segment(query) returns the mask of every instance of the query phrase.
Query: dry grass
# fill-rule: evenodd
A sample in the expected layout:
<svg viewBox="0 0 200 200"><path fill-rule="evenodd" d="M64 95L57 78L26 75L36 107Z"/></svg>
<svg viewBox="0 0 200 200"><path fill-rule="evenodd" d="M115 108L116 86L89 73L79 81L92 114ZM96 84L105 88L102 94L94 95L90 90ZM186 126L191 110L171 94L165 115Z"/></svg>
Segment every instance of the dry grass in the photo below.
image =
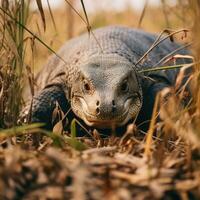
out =
<svg viewBox="0 0 200 200"><path fill-rule="evenodd" d="M58 123L52 134L38 128L40 124L15 127L22 103L22 86L28 79L30 88L33 88L33 74L44 61L52 50L56 50L69 37L77 35L86 30L86 26L77 15L73 14L73 29L70 33L67 28L67 16L65 10L49 12L45 11L46 18L42 22L39 13L30 13L28 18L26 6L22 1L12 7L7 7L8 0L0 7L4 9L12 16L30 30L33 34L24 33L24 29L16 23L1 10L0 17L0 112L0 199L109 199L167 199L200 199L200 110L199 64L195 65L193 74L188 80L193 98L191 102L184 107L182 103L187 102L188 94L184 89L180 89L180 83L188 66L183 67L177 79L175 87L166 89L158 95L149 130L146 134L133 125L129 125L123 136L100 137L102 133L95 131L80 138L76 137L78 124L73 121L71 125L71 133L63 133ZM164 29L188 28L192 29L192 37L187 38L188 41L193 40L194 63L199 63L200 47L198 40L200 33L200 26L199 22L200 8L198 1L178 1L177 6L171 7L164 0L162 9L151 9L147 7L142 18L137 14L128 9L123 13L98 13L93 16L89 17L92 28L110 24L122 24L136 27L139 21L142 28L155 32L160 32ZM152 18L152 11L154 15L162 16L155 24ZM163 104L162 99L170 93L168 102ZM162 119L158 124L155 119L158 113ZM48 48L41 44L37 37L39 37L43 43L48 44ZM46 32L42 29L46 23ZM56 28L51 17L55 20ZM172 59L178 59L179 55Z"/></svg>
<svg viewBox="0 0 200 200"><path fill-rule="evenodd" d="M11 144L4 145L4 149L1 153L1 163L0 172L1 178L0 184L3 192L1 198L2 199L97 199L161 199L195 199L199 199L200 171L197 165L199 163L193 159L188 160L188 148L190 147L179 139L175 140L165 140L155 139L151 147L151 151L152 155L150 161L144 156L145 140L136 137L133 133L132 127L130 127L125 137L121 138L113 137L106 139L90 139L82 138L81 141L88 145L88 149L81 152L76 151L64 142L62 148L56 148L52 146L52 140L46 138L41 142L40 147L36 150L32 150L31 140L26 137L26 141L20 142L13 148ZM163 143L167 141L167 145Z"/></svg>

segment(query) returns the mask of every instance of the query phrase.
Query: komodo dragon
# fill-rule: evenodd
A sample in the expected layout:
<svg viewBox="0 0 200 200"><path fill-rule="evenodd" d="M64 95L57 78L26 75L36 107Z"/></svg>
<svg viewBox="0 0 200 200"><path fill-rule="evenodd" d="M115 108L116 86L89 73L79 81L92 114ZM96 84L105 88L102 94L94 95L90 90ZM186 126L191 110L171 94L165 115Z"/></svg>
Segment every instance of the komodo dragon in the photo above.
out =
<svg viewBox="0 0 200 200"><path fill-rule="evenodd" d="M47 64L37 76L36 82L39 87L36 94L33 99L31 118L31 122L42 122L46 123L46 128L52 129L52 113L58 103L65 114L71 107L71 113L80 120L84 122L87 126L102 129L114 126L119 127L123 126L133 119L137 116L137 123L150 119L155 98L157 92L174 84L179 70L178 69L157 71L142 73L139 71L154 67L160 60L178 48L181 49L181 46L167 39L154 48L143 61L136 65L137 62L156 40L157 36L140 30L118 26L107 26L109 27L100 28L94 31L94 35L85 34L69 41L58 51L58 55L52 55ZM188 54L187 50L183 48L174 54ZM184 59L179 59L175 64L182 64L186 62Z"/></svg>

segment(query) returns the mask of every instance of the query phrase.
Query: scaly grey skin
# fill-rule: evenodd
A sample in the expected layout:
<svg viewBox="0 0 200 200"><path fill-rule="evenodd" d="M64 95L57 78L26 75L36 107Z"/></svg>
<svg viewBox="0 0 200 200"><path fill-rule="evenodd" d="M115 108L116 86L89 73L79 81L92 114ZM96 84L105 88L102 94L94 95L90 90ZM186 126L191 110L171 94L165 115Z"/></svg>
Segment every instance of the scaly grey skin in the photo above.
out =
<svg viewBox="0 0 200 200"><path fill-rule="evenodd" d="M62 47L58 53L66 62L65 63L55 55L50 58L47 64L37 76L37 95L33 98L32 115L32 122L45 122L48 128L52 129L52 114L57 101L65 114L70 107L74 115L85 122L89 126L99 128L109 128L113 126L122 126L139 114L137 124L150 118L156 94L165 87L172 86L175 82L178 71L177 69L165 71L160 71L144 73L139 73L139 71L152 67L164 57L181 46L167 39L155 48L141 64L135 65L139 58L146 52L156 39L155 35L138 30L119 26L111 26L109 27L101 28L94 31L96 39L91 35L85 34L69 41ZM184 54L188 54L187 50L181 50L175 53ZM181 59L175 64L180 64L185 63L185 59ZM155 81L153 81L147 77L152 77Z"/></svg>

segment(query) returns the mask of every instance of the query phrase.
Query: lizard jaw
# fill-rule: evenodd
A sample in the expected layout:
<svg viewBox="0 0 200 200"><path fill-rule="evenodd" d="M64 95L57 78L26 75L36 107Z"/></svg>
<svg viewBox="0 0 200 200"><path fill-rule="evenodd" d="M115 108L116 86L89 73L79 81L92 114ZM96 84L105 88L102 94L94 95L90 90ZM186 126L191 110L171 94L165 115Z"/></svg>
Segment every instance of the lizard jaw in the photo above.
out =
<svg viewBox="0 0 200 200"><path fill-rule="evenodd" d="M88 112L88 108L87 104L84 99L85 98L79 97L78 98L78 99L81 104L81 106L77 109L73 108L74 107L72 103L72 108L72 109L75 114L80 118L89 126L99 128L106 128L119 127L124 125L130 121L130 120L135 118L140 109L139 106L135 106L140 102L139 98L136 98L134 102L131 98L128 98L124 104L124 111L122 111L122 114L114 115L115 116L112 115L109 117L108 118L109 114L105 116L94 115L94 114Z"/></svg>
<svg viewBox="0 0 200 200"><path fill-rule="evenodd" d="M120 126L124 125L127 121L126 119L128 114L128 110L126 111L121 115L114 119L100 119L95 116L92 115L88 113L85 113L85 117L83 119L84 121L87 125L99 128L110 128L114 126Z"/></svg>

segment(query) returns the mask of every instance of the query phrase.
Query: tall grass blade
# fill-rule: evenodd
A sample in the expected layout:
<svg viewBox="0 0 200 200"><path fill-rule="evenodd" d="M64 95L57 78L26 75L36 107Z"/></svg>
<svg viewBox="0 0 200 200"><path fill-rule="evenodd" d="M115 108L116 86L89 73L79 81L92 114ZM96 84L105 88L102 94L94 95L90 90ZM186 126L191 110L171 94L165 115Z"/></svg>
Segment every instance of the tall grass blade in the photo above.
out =
<svg viewBox="0 0 200 200"><path fill-rule="evenodd" d="M46 29L46 23L45 16L42 4L42 1L40 0L36 0L37 4L41 17L43 24L44 32Z"/></svg>
<svg viewBox="0 0 200 200"><path fill-rule="evenodd" d="M183 64L170 66L164 66L152 68L141 70L137 72L141 73L150 72L156 71L167 70L177 69L185 67L192 67L196 65L198 63L191 63L187 64Z"/></svg>
<svg viewBox="0 0 200 200"><path fill-rule="evenodd" d="M151 120L149 129L147 133L146 143L145 146L145 150L144 155L148 158L150 158L151 154L151 149L153 137L153 132L154 134L155 127L157 116L157 112L159 100L160 99L159 97L161 96L157 95L156 98L154 106Z"/></svg>
<svg viewBox="0 0 200 200"><path fill-rule="evenodd" d="M84 13L86 20L88 33L90 34L91 30L91 28L88 17L84 3L84 1L83 0L79 0L81 1L81 3Z"/></svg>
<svg viewBox="0 0 200 200"><path fill-rule="evenodd" d="M51 19L53 23L53 26L57 34L57 29L56 25L53 14L49 1L50 0L47 0L47 3L50 14Z"/></svg>

